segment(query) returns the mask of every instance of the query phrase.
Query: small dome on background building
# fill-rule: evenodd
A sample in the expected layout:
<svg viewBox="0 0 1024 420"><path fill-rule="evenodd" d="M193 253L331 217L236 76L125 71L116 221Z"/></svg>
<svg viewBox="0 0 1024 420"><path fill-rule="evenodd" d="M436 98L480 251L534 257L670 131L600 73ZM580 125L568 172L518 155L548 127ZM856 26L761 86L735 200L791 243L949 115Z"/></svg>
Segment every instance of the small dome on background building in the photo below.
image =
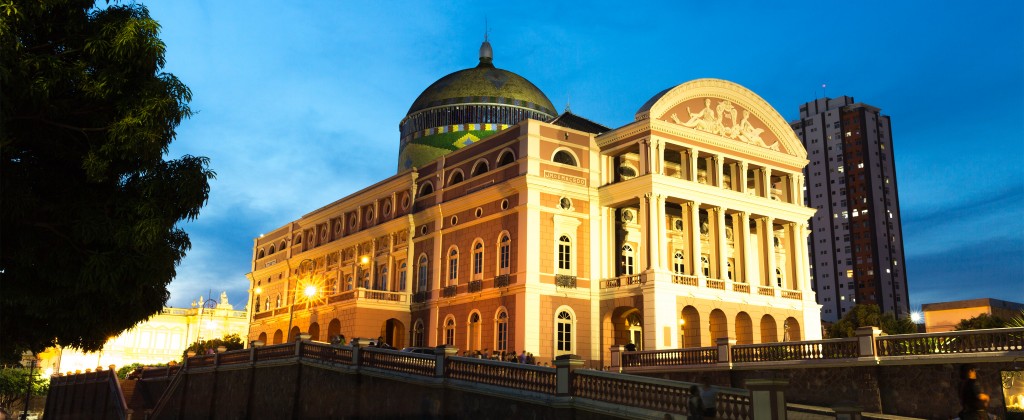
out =
<svg viewBox="0 0 1024 420"><path fill-rule="evenodd" d="M466 146L528 118L549 122L558 115L553 105L543 92L526 79L512 72L494 67L493 62L493 53L490 43L485 40L480 47L480 61L476 67L455 72L443 77L432 84L419 95L400 124L401 138L398 167L399 171L422 165L450 152Z"/></svg>

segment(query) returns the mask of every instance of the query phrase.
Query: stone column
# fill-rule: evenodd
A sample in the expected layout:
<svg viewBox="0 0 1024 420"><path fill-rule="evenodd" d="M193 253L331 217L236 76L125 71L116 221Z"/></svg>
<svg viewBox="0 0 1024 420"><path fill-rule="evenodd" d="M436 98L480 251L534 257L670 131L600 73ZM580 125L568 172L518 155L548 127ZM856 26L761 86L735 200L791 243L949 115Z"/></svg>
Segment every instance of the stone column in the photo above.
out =
<svg viewBox="0 0 1024 420"><path fill-rule="evenodd" d="M704 278L701 267L700 219L699 217L700 203L695 201L686 202L690 215L690 225L689 229L691 242L691 265L693 275L699 278Z"/></svg>
<svg viewBox="0 0 1024 420"><path fill-rule="evenodd" d="M717 279L726 280L727 276L727 265L728 263L726 229L725 219L726 213L726 208L718 206L715 210L715 242L717 258Z"/></svg>
<svg viewBox="0 0 1024 420"><path fill-rule="evenodd" d="M643 138L638 141L639 166L638 170L639 172L638 176L642 176L651 173L650 146L650 138Z"/></svg>
<svg viewBox="0 0 1024 420"><path fill-rule="evenodd" d="M736 272L736 281L742 282L750 284L751 282L748 276L749 270L749 257L752 254L749 249L749 212L741 211L733 214L734 226L734 242L739 250L736 259L736 265L734 269Z"/></svg>
<svg viewBox="0 0 1024 420"><path fill-rule="evenodd" d="M572 392L571 372L583 366L583 361L580 356L573 354L565 354L557 357L553 363L556 369L556 395L561 396L569 396Z"/></svg>
<svg viewBox="0 0 1024 420"><path fill-rule="evenodd" d="M689 154L688 158L689 162L688 167L689 176L689 180L693 182L698 182L698 161L699 151L695 148L689 149Z"/></svg>
<svg viewBox="0 0 1024 420"><path fill-rule="evenodd" d="M711 158L714 179L712 185L716 186L720 188L724 188L723 181L724 163L722 158L717 155L713 155Z"/></svg>
<svg viewBox="0 0 1024 420"><path fill-rule="evenodd" d="M610 348L610 362L609 371L617 373L621 373L623 368L622 359L622 354L624 351L624 345L611 345Z"/></svg>
<svg viewBox="0 0 1024 420"><path fill-rule="evenodd" d="M750 390L751 400L751 417L758 420L767 419L775 420L787 418L787 411L784 393L784 390L788 385L790 381L782 379L749 379L745 381L745 387Z"/></svg>
<svg viewBox="0 0 1024 420"><path fill-rule="evenodd" d="M765 198L771 199L771 192L770 171L766 168L760 168L758 172L759 176L758 180L761 188L762 193L761 196Z"/></svg>
<svg viewBox="0 0 1024 420"><path fill-rule="evenodd" d="M666 241L667 223L665 208L665 196L661 194L655 194L655 209L657 233L656 240L658 247L656 269L665 270L668 266L666 254L667 248Z"/></svg>
<svg viewBox="0 0 1024 420"><path fill-rule="evenodd" d="M765 231L767 266L767 272L768 284L773 288L778 287L776 273L777 267L775 253L776 255L774 236L774 219L770 217L764 217Z"/></svg>
<svg viewBox="0 0 1024 420"><path fill-rule="evenodd" d="M641 273L651 269L653 264L651 260L651 235L652 211L650 203L651 199L651 193L647 193L639 197L639 210L637 216L640 226L640 243L637 252L637 257L635 273ZM647 265L641 269L640 264Z"/></svg>
<svg viewBox="0 0 1024 420"><path fill-rule="evenodd" d="M747 179L748 163L745 161L741 161L738 166L739 166L739 172L738 177L733 177L738 179L739 185L738 191L745 194L747 191Z"/></svg>

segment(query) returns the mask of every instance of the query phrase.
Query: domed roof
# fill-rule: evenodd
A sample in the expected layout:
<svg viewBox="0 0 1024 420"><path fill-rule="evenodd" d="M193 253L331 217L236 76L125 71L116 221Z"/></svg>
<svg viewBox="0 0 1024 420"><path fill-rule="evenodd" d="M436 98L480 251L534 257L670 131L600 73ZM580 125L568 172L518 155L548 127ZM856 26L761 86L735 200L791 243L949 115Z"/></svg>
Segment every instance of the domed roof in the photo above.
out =
<svg viewBox="0 0 1024 420"><path fill-rule="evenodd" d="M515 73L494 67L491 61L489 43L485 43L481 50L481 59L478 66L449 74L436 81L420 94L409 109L407 115L426 109L438 106L464 104L497 104L517 106L532 109L549 115L553 118L558 115L555 108L545 94L531 82Z"/></svg>

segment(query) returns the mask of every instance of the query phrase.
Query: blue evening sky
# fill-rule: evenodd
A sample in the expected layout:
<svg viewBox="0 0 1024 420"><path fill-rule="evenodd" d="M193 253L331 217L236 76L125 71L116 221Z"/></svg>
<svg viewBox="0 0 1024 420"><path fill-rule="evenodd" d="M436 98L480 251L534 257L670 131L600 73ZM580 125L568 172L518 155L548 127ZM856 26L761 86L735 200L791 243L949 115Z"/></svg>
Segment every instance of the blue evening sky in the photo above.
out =
<svg viewBox="0 0 1024 420"><path fill-rule="evenodd" d="M399 139L398 124L422 89L448 73L475 66L487 18L496 65L526 77L546 93L560 111L569 102L573 112L613 128L632 122L636 109L657 92L695 78L712 77L734 81L761 95L789 121L797 118L799 105L822 96L849 95L891 116L912 308L925 303L984 297L1024 302L1024 103L1024 1L949 2L895 1L828 2L612 2L591 4L551 2L247 2L178 0L147 3L167 45L167 68L192 88L195 116L181 125L169 156L206 155L219 176L212 183L211 199L197 221L185 224L193 245L170 286L170 306L187 306L201 294L227 292L234 305L244 306L254 238L395 173Z"/></svg>

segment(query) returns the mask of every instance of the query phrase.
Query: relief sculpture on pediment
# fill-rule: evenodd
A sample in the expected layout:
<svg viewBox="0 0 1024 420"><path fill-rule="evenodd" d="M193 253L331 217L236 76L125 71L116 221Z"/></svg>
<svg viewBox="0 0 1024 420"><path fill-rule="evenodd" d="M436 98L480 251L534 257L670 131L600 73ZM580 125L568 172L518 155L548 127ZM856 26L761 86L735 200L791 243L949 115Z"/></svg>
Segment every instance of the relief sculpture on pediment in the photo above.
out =
<svg viewBox="0 0 1024 420"><path fill-rule="evenodd" d="M687 127L732 139L739 140L745 143L767 148L779 152L779 145L777 141L770 145L765 142L761 135L765 129L755 127L750 121L750 111L742 110L742 119L737 123L738 110L729 100L720 100L713 110L711 98L705 98L704 103L704 108L694 113L689 106L685 107L690 119L682 121L675 112L671 114L670 119L675 123Z"/></svg>

